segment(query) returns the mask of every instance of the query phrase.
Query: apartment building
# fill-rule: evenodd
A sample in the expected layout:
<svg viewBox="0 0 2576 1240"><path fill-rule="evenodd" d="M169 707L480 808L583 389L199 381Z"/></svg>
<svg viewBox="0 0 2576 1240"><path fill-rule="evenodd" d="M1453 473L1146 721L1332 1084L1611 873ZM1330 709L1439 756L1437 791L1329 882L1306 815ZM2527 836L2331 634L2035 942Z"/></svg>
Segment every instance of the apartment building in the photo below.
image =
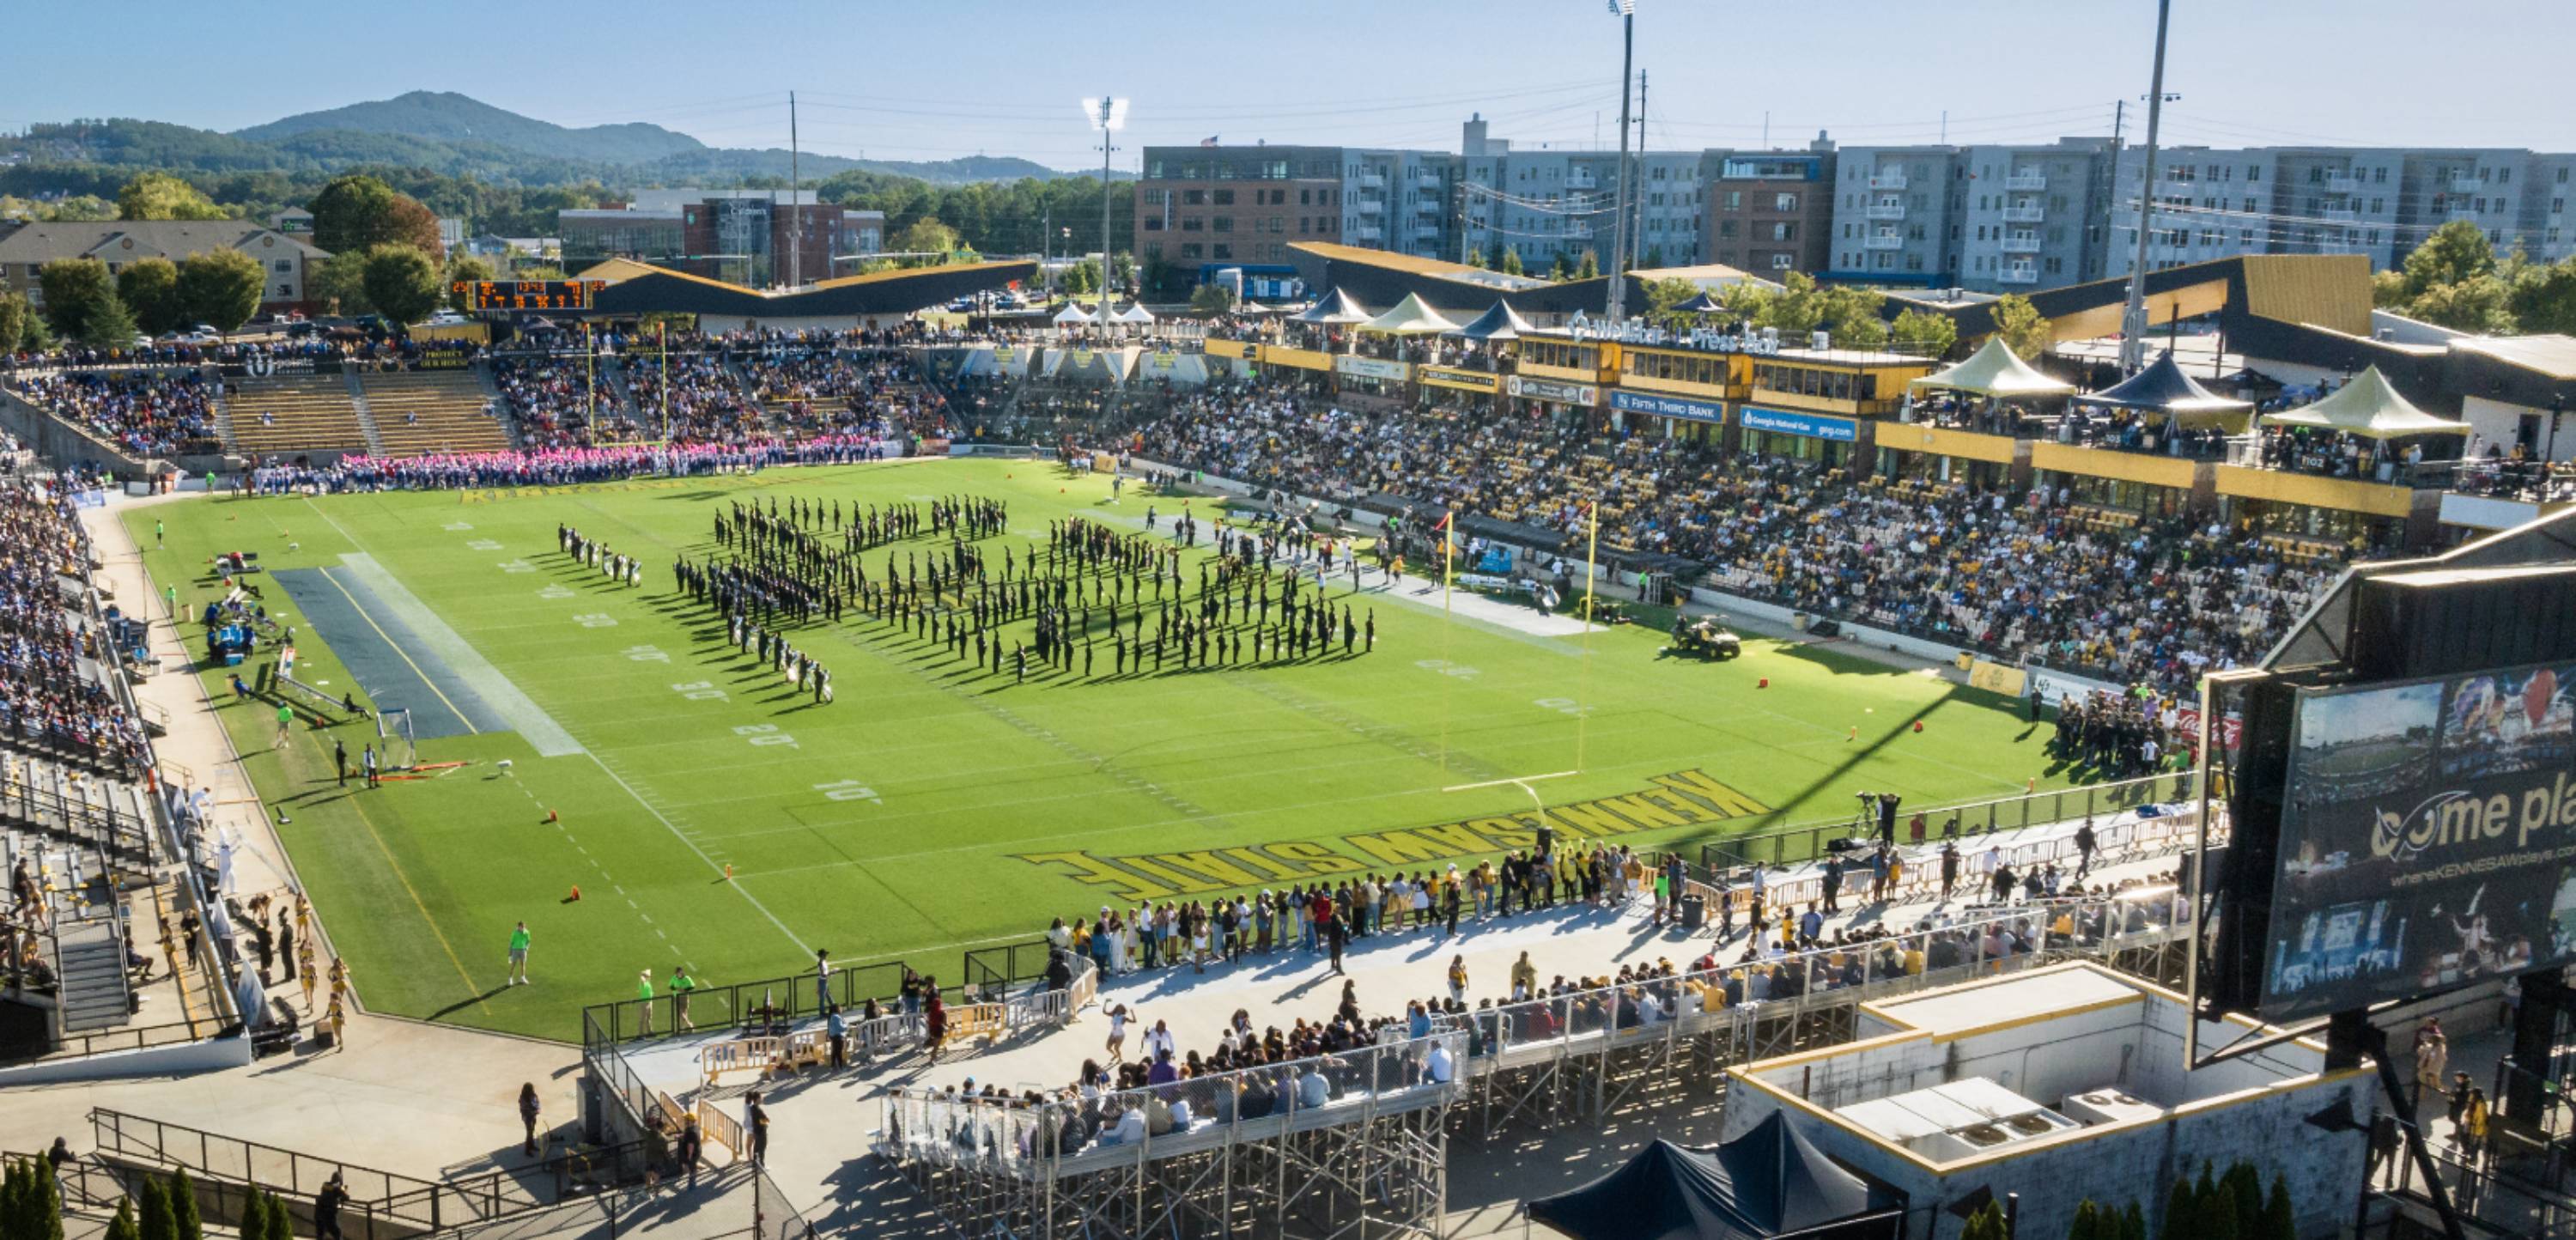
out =
<svg viewBox="0 0 2576 1240"><path fill-rule="evenodd" d="M1459 241L1454 258L1477 252L1496 262L1507 249L1517 254L1526 272L1545 273L1560 263L1578 270L1586 253L1605 271L1616 239L1620 154L1614 149L1556 147L1514 148L1508 140L1491 138L1479 115L1465 123L1459 160ZM1639 187L1632 203L1630 253L1637 267L1689 266L1711 261L1705 244L1707 163L1704 152L1643 151L1629 154Z"/></svg>
<svg viewBox="0 0 2576 1240"><path fill-rule="evenodd" d="M1819 275L1830 268L1837 152L1829 136L1821 132L1806 150L1708 150L1701 157L1701 180L1705 188L1701 261L1731 266L1774 280L1790 270Z"/></svg>
<svg viewBox="0 0 2576 1240"><path fill-rule="evenodd" d="M2108 138L2067 138L2048 144L1844 148L1837 163L1829 272L1838 279L1965 288L1985 292L2023 292L2101 278L2112 191L2112 144Z"/></svg>
<svg viewBox="0 0 2576 1240"><path fill-rule="evenodd" d="M44 264L61 259L98 258L114 273L137 260L157 257L176 262L216 249L235 249L258 261L266 275L260 306L263 313L305 308L308 269L330 255L282 230L236 220L199 221L0 222L0 282L27 295L41 310L43 297L39 274Z"/></svg>
<svg viewBox="0 0 2576 1240"><path fill-rule="evenodd" d="M2146 259L2151 270L2248 253L2362 253L2379 269L2395 268L2430 232L2454 220L2471 221L2502 251L2517 247L2536 260L2555 261L2576 252L2576 221L2567 217L2567 200L2576 193L2576 155L2537 153L2520 149L2287 147L2223 149L2187 145L2159 152ZM2118 213L2106 273L2125 276L2136 263L2136 213L2144 167L2143 151L2132 147L2117 157Z"/></svg>
<svg viewBox="0 0 2576 1240"><path fill-rule="evenodd" d="M685 187L641 190L622 208L560 210L557 219L565 263L576 268L610 257L628 258L754 286L799 286L857 272L853 259L881 253L885 247L885 213L819 202L813 190L713 190Z"/></svg>

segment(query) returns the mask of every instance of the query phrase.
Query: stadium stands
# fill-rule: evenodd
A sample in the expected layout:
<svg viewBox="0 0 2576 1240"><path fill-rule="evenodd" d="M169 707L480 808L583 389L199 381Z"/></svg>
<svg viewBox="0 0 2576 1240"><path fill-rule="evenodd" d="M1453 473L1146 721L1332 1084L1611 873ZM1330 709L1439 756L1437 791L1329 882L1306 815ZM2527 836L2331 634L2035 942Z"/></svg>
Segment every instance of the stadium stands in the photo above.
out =
<svg viewBox="0 0 2576 1240"><path fill-rule="evenodd" d="M69 423L90 431L131 455L140 457L208 452L216 447L217 425L212 388L198 369L171 369L67 372L27 376L10 381L12 391Z"/></svg>
<svg viewBox="0 0 2576 1240"><path fill-rule="evenodd" d="M360 383L385 455L400 457L432 452L465 453L502 450L512 446L506 429L488 410L485 391L472 373L462 369L369 374Z"/></svg>
<svg viewBox="0 0 2576 1240"><path fill-rule="evenodd" d="M364 452L369 446L345 377L334 374L233 379L226 396L235 447L251 455L318 451Z"/></svg>

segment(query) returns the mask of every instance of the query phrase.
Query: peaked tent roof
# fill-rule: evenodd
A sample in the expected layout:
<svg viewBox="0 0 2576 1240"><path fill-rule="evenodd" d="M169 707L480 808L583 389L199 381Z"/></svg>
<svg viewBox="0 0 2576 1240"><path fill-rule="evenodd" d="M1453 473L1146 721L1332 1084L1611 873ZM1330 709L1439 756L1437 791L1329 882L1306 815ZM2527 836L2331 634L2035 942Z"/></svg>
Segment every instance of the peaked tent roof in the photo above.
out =
<svg viewBox="0 0 2576 1240"><path fill-rule="evenodd" d="M1053 316L1052 322L1058 324L1086 324L1098 321L1084 311L1078 303L1069 302L1066 306Z"/></svg>
<svg viewBox="0 0 2576 1240"><path fill-rule="evenodd" d="M1618 1169L1584 1187L1526 1204L1530 1217L1580 1240L1755 1240L1793 1233L1822 1240L1894 1235L1896 1199L1828 1160L1803 1138L1781 1113L1776 1112L1736 1140L1708 1150L1692 1150L1658 1139Z"/></svg>
<svg viewBox="0 0 2576 1240"><path fill-rule="evenodd" d="M1139 303L1132 303L1127 309L1116 313L1108 321L1121 324L1150 324L1156 322L1156 318Z"/></svg>
<svg viewBox="0 0 2576 1240"><path fill-rule="evenodd" d="M2400 395L2375 365L2366 369L2343 388L2308 406L2262 416L2262 425L2333 430L2373 439L2385 439L2424 434L2469 434L2472 428L2466 423L2447 420L2423 412Z"/></svg>
<svg viewBox="0 0 2576 1240"><path fill-rule="evenodd" d="M2014 354L1999 336L1990 336L1984 346L1969 358L1946 369L1914 381L1914 386L1964 392L1996 398L2028 398L2071 394L2075 388L2039 372Z"/></svg>
<svg viewBox="0 0 2576 1240"><path fill-rule="evenodd" d="M1705 290L1696 296L1671 308L1677 312L1708 313L1722 311L1725 305Z"/></svg>
<svg viewBox="0 0 2576 1240"><path fill-rule="evenodd" d="M1384 313L1359 326L1359 330L1372 332L1401 335L1432 334L1458 331L1460 325L1436 312L1416 294L1409 293L1403 301Z"/></svg>
<svg viewBox="0 0 2576 1240"><path fill-rule="evenodd" d="M1491 308L1463 327L1455 329L1454 333L1469 339L1495 341L1513 340L1536 329L1513 309L1507 301L1498 299Z"/></svg>
<svg viewBox="0 0 2576 1240"><path fill-rule="evenodd" d="M1372 315L1339 287L1329 290L1308 309L1291 317L1292 321L1325 325L1359 324L1369 321Z"/></svg>
<svg viewBox="0 0 2576 1240"><path fill-rule="evenodd" d="M2252 403L2214 395L2181 369L2169 349L2153 363L2122 382L2100 392L2074 397L2079 404L2165 413L2178 420L2204 420L2246 413Z"/></svg>

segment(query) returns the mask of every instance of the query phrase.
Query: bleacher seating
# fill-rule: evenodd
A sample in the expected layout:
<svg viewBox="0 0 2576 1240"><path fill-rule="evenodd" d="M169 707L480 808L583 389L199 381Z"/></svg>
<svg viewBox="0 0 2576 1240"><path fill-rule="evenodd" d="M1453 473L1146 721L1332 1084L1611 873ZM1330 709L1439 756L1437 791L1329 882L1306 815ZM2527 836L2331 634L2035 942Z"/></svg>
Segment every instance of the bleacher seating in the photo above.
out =
<svg viewBox="0 0 2576 1240"><path fill-rule="evenodd" d="M236 449L255 455L317 451L365 452L369 447L342 375L316 375L230 380L226 398Z"/></svg>
<svg viewBox="0 0 2576 1240"><path fill-rule="evenodd" d="M360 382L386 456L415 456L430 452L457 453L500 451L512 446L501 423L487 412L486 395L470 371L451 370L369 374Z"/></svg>

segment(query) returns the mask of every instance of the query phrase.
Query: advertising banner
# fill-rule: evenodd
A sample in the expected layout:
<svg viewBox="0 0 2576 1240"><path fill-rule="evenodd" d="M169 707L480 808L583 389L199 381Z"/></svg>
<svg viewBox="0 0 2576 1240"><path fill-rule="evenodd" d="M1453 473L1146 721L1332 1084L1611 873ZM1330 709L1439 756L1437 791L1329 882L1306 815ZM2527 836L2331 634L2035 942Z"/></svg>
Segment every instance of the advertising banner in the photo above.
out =
<svg viewBox="0 0 2576 1240"><path fill-rule="evenodd" d="M2022 697L2027 686L2028 676L2023 669L1978 659L1970 661L1968 681L1971 687L2012 697Z"/></svg>
<svg viewBox="0 0 2576 1240"><path fill-rule="evenodd" d="M1349 355L1339 355L1332 360L1336 373L1358 377L1391 381L1403 381L1407 376L1410 367L1405 362Z"/></svg>
<svg viewBox="0 0 2576 1240"><path fill-rule="evenodd" d="M1653 393L1614 389L1610 397L1611 407L1616 410L1716 424L1723 423L1723 405L1717 402Z"/></svg>
<svg viewBox="0 0 2576 1240"><path fill-rule="evenodd" d="M1828 417L1796 412L1773 410L1745 404L1739 409L1740 424L1744 429L1788 434L1837 442L1855 442L1857 438L1857 423L1852 419Z"/></svg>
<svg viewBox="0 0 2576 1240"><path fill-rule="evenodd" d="M2298 706L2264 974L2263 1016L2279 1020L2361 1008L2384 999L2409 998L2576 957L2576 740L2568 685L2576 664L2492 671L2431 681L2303 693Z"/></svg>
<svg viewBox="0 0 2576 1240"><path fill-rule="evenodd" d="M1597 386L1529 377L1513 376L1508 380L1508 392L1513 397L1572 403L1589 406L1597 404L1599 399Z"/></svg>
<svg viewBox="0 0 2576 1240"><path fill-rule="evenodd" d="M1417 369L1418 382L1431 386L1488 393L1500 391L1501 377L1495 373L1426 366Z"/></svg>

